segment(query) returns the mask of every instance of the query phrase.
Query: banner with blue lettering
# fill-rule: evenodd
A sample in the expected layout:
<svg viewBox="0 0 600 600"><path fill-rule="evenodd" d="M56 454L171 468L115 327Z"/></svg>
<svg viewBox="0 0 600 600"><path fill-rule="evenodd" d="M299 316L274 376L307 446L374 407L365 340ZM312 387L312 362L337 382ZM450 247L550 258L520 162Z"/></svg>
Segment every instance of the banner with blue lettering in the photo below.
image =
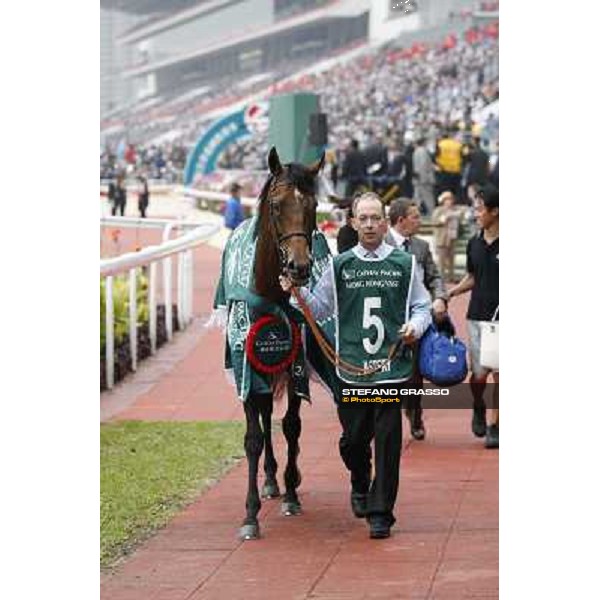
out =
<svg viewBox="0 0 600 600"><path fill-rule="evenodd" d="M230 144L252 134L257 130L268 126L268 105L264 103L254 103L213 123L199 140L188 156L184 172L184 186L191 186L197 171L203 174L208 174L214 171L219 157Z"/></svg>

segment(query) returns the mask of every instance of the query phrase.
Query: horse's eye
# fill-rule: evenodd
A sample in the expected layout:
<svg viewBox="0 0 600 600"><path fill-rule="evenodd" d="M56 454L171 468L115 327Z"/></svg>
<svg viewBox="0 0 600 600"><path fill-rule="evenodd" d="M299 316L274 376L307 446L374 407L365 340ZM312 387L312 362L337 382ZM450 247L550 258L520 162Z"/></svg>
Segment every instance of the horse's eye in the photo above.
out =
<svg viewBox="0 0 600 600"><path fill-rule="evenodd" d="M272 213L278 216L280 213L280 202L278 201L273 201L271 204Z"/></svg>

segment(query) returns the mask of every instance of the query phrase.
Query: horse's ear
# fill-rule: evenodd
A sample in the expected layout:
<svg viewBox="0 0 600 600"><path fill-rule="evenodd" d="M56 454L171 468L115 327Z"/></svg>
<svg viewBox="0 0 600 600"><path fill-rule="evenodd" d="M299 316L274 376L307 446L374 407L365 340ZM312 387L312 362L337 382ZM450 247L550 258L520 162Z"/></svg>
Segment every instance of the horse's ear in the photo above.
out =
<svg viewBox="0 0 600 600"><path fill-rule="evenodd" d="M319 159L307 167L308 170L312 175L314 177L317 175L323 166L325 161L325 152L323 152L323 153Z"/></svg>
<svg viewBox="0 0 600 600"><path fill-rule="evenodd" d="M268 159L268 164L270 172L275 176L277 176L281 173L282 169L279 157L277 152L275 146L272 146L269 152Z"/></svg>

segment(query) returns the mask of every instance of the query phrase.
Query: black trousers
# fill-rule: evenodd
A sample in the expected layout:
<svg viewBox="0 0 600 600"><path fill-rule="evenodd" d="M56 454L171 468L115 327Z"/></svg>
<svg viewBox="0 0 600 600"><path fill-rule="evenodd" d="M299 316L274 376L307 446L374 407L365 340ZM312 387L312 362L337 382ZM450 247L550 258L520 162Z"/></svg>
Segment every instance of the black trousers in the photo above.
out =
<svg viewBox="0 0 600 600"><path fill-rule="evenodd" d="M461 177L460 173L457 174L441 171L436 174L437 185L436 186L436 196L438 196L445 191L451 191L454 195L457 201L460 199L460 187Z"/></svg>
<svg viewBox="0 0 600 600"><path fill-rule="evenodd" d="M412 424L413 420L418 423L422 420L422 407L421 400L422 396L418 395L409 395L405 397L404 404L407 416ZM419 370L418 360L420 349L420 341L417 341L413 347L413 375L407 387L417 390L423 389L423 377Z"/></svg>
<svg viewBox="0 0 600 600"><path fill-rule="evenodd" d="M367 508L367 518L374 515L384 515L390 518L390 523L395 522L393 511L398 492L400 461L402 438L402 417L400 404L371 404L351 405L338 403L338 416L343 430L339 442L340 455L345 465L350 472L353 492L368 493ZM372 461L371 444L374 440L374 477L371 482ZM399 387L403 384L387 384L391 387Z"/></svg>
<svg viewBox="0 0 600 600"><path fill-rule="evenodd" d="M120 203L115 203L112 205L111 212L112 216L116 216L118 210L120 211L120 215L124 217L125 207L125 203L122 203L118 202Z"/></svg>

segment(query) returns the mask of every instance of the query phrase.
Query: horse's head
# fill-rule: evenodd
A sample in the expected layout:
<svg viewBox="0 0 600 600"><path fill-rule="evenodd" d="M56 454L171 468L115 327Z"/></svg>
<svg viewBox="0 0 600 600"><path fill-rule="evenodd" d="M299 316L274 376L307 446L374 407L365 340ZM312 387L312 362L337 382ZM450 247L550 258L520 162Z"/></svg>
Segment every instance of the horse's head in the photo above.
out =
<svg viewBox="0 0 600 600"><path fill-rule="evenodd" d="M306 285L309 278L311 262L311 244L312 234L316 227L316 177L323 164L325 155L308 167L295 163L281 165L276 149L272 146L268 158L270 176L261 195L260 214L261 226L261 235L267 230L275 247L271 246L271 252L274 252L279 262L276 275L287 274L296 286Z"/></svg>

